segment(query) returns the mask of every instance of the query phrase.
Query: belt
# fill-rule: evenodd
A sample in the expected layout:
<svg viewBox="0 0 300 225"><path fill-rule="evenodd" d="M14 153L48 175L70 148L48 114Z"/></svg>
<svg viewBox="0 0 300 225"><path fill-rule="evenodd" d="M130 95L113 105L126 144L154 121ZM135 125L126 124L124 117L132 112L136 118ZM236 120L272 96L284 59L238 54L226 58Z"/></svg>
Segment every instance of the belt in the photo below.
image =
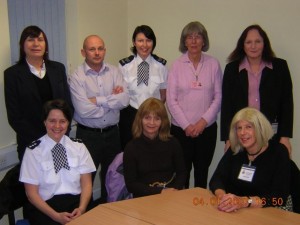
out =
<svg viewBox="0 0 300 225"><path fill-rule="evenodd" d="M94 128L88 127L78 123L77 126L83 129L95 132L99 132L102 133L107 132L118 126L116 123L116 125L108 126L104 128Z"/></svg>

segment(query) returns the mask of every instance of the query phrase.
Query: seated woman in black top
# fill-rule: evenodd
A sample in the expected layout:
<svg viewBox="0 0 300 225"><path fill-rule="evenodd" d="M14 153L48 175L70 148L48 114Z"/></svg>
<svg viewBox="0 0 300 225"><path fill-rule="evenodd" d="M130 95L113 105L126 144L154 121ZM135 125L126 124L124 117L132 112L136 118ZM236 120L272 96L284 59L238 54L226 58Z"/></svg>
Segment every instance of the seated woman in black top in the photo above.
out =
<svg viewBox="0 0 300 225"><path fill-rule="evenodd" d="M218 209L222 211L229 212L235 211L241 208L250 207L288 207L292 205L287 204L290 187L290 164L289 153L284 145L272 140L273 132L271 125L264 115L254 108L245 108L236 113L231 123L230 130L230 136L231 150L227 151L219 163L218 167L214 173L210 182L210 188L214 194L218 197L219 201Z"/></svg>
<svg viewBox="0 0 300 225"><path fill-rule="evenodd" d="M159 100L155 98L146 99L139 108L134 121L132 129L133 135L133 139L127 145L124 152L124 175L127 188L129 192L133 193L133 197L138 197L162 193L168 191L174 191L179 189L183 189L186 177L186 173L181 146L177 140L170 135L170 122L164 104Z"/></svg>

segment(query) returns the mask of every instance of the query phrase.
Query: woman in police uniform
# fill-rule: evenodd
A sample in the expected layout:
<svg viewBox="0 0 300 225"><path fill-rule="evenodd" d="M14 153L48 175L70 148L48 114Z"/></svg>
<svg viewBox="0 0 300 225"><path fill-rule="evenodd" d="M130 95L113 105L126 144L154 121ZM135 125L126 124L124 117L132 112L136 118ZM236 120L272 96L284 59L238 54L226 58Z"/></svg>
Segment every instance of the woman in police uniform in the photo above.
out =
<svg viewBox="0 0 300 225"><path fill-rule="evenodd" d="M142 25L135 28L132 38L133 47L131 49L133 55L130 56L119 61L119 67L127 84L130 98L129 106L120 112L120 120L119 125L122 149L124 149L126 145L132 138L131 128L138 108L145 100L151 97L154 97L165 102L166 98L166 87L167 75L166 60L157 56L158 55L153 54L156 44L156 38L152 29L146 25Z"/></svg>
<svg viewBox="0 0 300 225"><path fill-rule="evenodd" d="M95 167L88 151L84 144L77 140L71 139L65 135L72 117L72 113L66 102L62 100L53 100L45 103L43 114L43 120L48 133L27 147L25 153L21 167L20 177L20 181L24 183L26 192L30 203L26 205L24 210L28 218L31 225L50 225L65 224L78 217L85 212L92 194L92 188L91 173L95 171Z"/></svg>

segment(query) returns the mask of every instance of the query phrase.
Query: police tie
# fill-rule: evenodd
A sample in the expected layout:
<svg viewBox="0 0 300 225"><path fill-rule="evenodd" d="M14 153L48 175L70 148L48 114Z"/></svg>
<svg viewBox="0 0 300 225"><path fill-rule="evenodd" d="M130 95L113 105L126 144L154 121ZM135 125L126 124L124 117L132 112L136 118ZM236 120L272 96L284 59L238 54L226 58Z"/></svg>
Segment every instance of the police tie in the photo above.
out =
<svg viewBox="0 0 300 225"><path fill-rule="evenodd" d="M70 170L70 167L68 163L67 157L66 150L62 144L58 143L57 143L52 150L51 149L54 164L55 172L57 173L59 172L61 168L66 168L64 169Z"/></svg>
<svg viewBox="0 0 300 225"><path fill-rule="evenodd" d="M149 74L149 64L145 61L144 61L138 65L137 76L137 86L141 84L143 81L147 87L148 86Z"/></svg>

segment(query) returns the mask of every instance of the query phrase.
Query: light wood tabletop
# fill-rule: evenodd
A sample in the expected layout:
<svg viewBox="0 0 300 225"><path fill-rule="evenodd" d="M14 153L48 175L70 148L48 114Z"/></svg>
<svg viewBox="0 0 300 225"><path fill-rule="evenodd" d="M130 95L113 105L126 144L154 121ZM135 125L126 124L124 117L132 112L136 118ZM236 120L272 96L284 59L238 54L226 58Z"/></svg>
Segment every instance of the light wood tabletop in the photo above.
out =
<svg viewBox="0 0 300 225"><path fill-rule="evenodd" d="M103 205L99 205L76 219L67 224L70 225L148 225L151 223L146 222L141 219L137 219L122 213L118 212L115 211L101 206Z"/></svg>
<svg viewBox="0 0 300 225"><path fill-rule="evenodd" d="M100 205L68 224L71 225L80 225L125 224L134 224L179 225L209 224L210 225L251 225L255 224L264 225L280 225L284 224L293 225L300 225L300 215L275 208L247 208L241 209L236 212L228 213L222 212L217 209L217 200L211 192L205 189L197 188L193 188L184 190L138 198Z"/></svg>

